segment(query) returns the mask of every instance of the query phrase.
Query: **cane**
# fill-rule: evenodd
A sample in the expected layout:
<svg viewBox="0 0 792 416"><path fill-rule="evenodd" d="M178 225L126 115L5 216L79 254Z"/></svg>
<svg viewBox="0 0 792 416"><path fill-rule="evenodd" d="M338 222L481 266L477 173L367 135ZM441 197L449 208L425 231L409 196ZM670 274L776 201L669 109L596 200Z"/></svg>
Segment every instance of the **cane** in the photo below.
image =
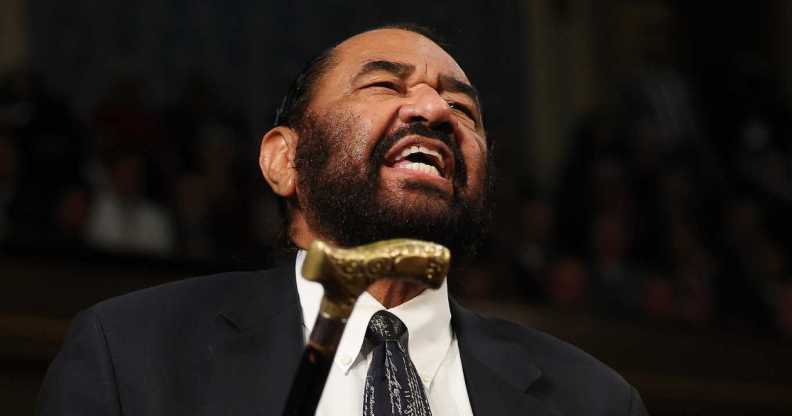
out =
<svg viewBox="0 0 792 416"><path fill-rule="evenodd" d="M304 261L302 272L305 278L323 284L324 292L316 322L305 347L301 362L295 377L283 412L283 416L303 416L314 415L348 318L358 297L374 282L383 278L411 280L433 289L440 288L448 270L450 261L450 250L437 244L417 240L393 239L348 249L334 248L318 240L311 244Z"/></svg>

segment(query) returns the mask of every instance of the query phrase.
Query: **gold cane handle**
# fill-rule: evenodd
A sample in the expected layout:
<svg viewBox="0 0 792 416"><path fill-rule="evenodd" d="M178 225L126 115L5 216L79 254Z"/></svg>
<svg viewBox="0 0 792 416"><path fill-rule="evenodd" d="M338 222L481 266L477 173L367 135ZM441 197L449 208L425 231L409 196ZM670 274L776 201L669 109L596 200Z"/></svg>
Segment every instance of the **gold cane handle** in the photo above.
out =
<svg viewBox="0 0 792 416"><path fill-rule="evenodd" d="M317 239L311 244L303 265L302 274L306 279L319 282L324 286L325 295L319 312L337 319L344 319L348 317L357 298L375 281L383 278L406 279L422 284L434 289L439 288L442 284L450 266L450 251L442 245L424 241L408 239L392 239L347 249L332 247Z"/></svg>

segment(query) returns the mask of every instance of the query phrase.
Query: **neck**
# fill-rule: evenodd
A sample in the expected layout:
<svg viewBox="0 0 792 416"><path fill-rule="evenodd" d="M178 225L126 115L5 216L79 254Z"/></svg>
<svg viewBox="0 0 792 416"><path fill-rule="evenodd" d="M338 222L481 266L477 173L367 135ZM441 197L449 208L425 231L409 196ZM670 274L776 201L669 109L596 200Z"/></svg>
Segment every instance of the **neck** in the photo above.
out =
<svg viewBox="0 0 792 416"><path fill-rule="evenodd" d="M426 288L421 285L393 279L381 279L369 286L367 290L378 302L388 309L395 307L404 303L419 295Z"/></svg>

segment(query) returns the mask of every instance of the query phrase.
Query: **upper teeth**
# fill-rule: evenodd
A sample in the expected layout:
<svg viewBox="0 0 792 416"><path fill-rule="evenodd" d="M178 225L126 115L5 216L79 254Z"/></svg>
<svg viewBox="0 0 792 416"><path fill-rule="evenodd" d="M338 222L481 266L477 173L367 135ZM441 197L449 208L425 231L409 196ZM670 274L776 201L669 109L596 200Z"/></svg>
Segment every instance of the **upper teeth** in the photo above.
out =
<svg viewBox="0 0 792 416"><path fill-rule="evenodd" d="M438 161L442 168L443 162L443 157L438 151L432 150L420 145L413 145L404 149L401 153L395 160L398 161L403 159L412 154L419 153L423 153L435 157Z"/></svg>

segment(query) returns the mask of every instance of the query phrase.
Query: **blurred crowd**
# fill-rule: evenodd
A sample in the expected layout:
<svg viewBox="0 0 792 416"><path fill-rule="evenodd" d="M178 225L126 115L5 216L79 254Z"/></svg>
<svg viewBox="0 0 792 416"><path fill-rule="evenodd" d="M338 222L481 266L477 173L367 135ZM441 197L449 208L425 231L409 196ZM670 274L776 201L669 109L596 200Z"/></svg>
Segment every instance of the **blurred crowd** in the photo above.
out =
<svg viewBox="0 0 792 416"><path fill-rule="evenodd" d="M735 65L712 95L698 93L676 73L641 73L625 82L615 91L613 99L582 119L572 136L572 144L557 189L549 193L523 192L518 217L520 226L514 234L515 250L511 272L523 287L522 294L561 308L594 310L605 316L654 320L695 328L712 326L792 337L792 224L785 219L792 211L792 149L790 142L792 119L781 88L757 67Z"/></svg>
<svg viewBox="0 0 792 416"><path fill-rule="evenodd" d="M585 117L576 129L563 173L553 192L524 190L507 209L509 219L499 218L496 236L483 253L484 260L464 274L463 295L489 297L502 294L573 310L593 310L605 316L650 319L695 327L714 325L792 335L792 281L789 264L792 232L784 217L792 207L792 155L788 138L792 126L787 108L772 86L743 72L734 92L745 105L725 107L705 103L711 114L699 110L684 82L667 74L642 74L624 85L615 101ZM150 108L145 99L146 84L135 78L119 78L97 104L90 117L79 118L31 72L17 71L0 80L0 242L33 249L78 250L129 253L177 259L217 260L266 258L282 243L281 220L276 201L257 173L255 136L233 108L223 104L207 82L193 81L178 99L162 108ZM503 278L493 279L493 269Z"/></svg>
<svg viewBox="0 0 792 416"><path fill-rule="evenodd" d="M65 102L50 91L33 72L20 71L7 75L0 83L0 238L8 244L39 249L68 250L90 250L195 260L263 258L278 241L277 233L281 222L276 202L256 176L255 143L249 140L244 120L215 96L210 85L200 81L191 82L179 99L163 108L149 108L145 99L146 85L136 78L120 78L111 86L88 119L77 119Z"/></svg>

